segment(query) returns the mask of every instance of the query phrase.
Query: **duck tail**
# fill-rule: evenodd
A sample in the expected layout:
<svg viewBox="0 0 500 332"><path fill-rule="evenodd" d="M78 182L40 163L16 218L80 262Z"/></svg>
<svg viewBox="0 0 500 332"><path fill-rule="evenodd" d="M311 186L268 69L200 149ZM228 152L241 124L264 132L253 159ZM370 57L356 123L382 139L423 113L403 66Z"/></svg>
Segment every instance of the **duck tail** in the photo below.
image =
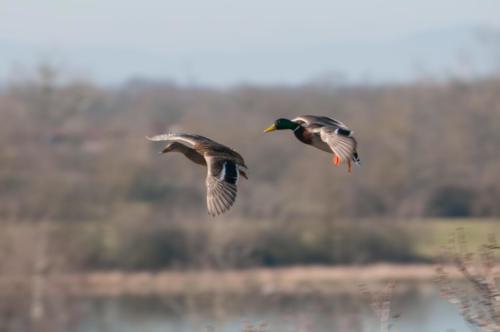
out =
<svg viewBox="0 0 500 332"><path fill-rule="evenodd" d="M357 152L354 152L352 156L352 159L355 164L359 166L361 165L361 161Z"/></svg>

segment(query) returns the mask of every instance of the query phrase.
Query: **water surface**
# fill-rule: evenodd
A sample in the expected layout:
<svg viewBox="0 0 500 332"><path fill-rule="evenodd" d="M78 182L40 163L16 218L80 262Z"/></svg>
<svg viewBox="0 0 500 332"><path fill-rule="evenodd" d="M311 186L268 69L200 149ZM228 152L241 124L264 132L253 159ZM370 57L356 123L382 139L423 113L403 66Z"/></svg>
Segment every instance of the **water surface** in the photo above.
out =
<svg viewBox="0 0 500 332"><path fill-rule="evenodd" d="M369 300L359 293L349 294L338 293L331 295L312 294L300 295L227 295L215 294L202 297L185 297L179 298L150 296L146 297L90 298L79 300L81 320L79 327L80 332L189 332L198 331L235 332L242 331L247 324L258 325L263 324L269 332L305 332L360 331L365 332L380 331L379 323L370 307ZM392 331L412 332L465 331L470 330L458 313L456 308L441 298L435 286L429 283L423 284L399 284L397 293L392 297Z"/></svg>

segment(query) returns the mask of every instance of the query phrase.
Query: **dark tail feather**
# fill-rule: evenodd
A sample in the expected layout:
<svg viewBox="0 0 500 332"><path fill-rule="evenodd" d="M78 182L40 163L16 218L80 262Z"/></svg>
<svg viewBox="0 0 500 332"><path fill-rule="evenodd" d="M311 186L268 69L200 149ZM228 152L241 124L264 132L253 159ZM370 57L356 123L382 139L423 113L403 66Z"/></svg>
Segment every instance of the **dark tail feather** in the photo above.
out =
<svg viewBox="0 0 500 332"><path fill-rule="evenodd" d="M361 162L359 156L357 152L354 152L352 158L353 162L357 165L361 165Z"/></svg>

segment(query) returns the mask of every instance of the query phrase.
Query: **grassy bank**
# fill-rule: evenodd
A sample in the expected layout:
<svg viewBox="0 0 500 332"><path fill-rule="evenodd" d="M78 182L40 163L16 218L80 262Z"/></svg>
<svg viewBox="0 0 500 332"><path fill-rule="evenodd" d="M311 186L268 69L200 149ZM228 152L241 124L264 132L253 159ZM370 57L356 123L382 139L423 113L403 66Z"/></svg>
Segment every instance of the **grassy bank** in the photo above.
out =
<svg viewBox="0 0 500 332"><path fill-rule="evenodd" d="M418 220L405 222L403 227L410 235L414 239L413 244L413 251L418 256L427 259L435 260L442 252L442 248L448 243L450 236L458 229L463 229L466 236L467 244L469 250L475 251L487 242L488 237L493 234L497 236L497 240L500 240L500 220L492 219L478 219L470 218L468 219L438 219Z"/></svg>
<svg viewBox="0 0 500 332"><path fill-rule="evenodd" d="M436 266L427 264L423 265L415 264L406 265L392 264L375 264L363 266L302 266L278 268L259 268L219 271L214 270L192 271L131 272L116 271L77 273L47 275L43 282L51 289L56 289L72 295L84 296L163 295L175 296L225 294L293 295L308 294L345 294L360 292L360 285L383 285L390 281L397 281L403 288L414 283L432 283L436 276ZM23 289L31 287L32 279L28 276L12 278L1 276L0 281L0 292L8 292L14 289ZM446 266L449 276L454 279L461 279L463 275L453 266ZM500 264L495 268L500 273Z"/></svg>

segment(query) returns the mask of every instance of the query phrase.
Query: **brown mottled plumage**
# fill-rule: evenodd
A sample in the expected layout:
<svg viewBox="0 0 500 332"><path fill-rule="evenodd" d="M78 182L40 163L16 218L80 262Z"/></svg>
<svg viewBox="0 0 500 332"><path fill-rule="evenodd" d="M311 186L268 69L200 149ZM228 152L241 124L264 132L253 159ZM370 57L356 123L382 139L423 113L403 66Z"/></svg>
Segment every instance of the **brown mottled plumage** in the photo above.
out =
<svg viewBox="0 0 500 332"><path fill-rule="evenodd" d="M211 216L217 216L227 211L233 204L237 195L237 183L240 175L247 178L246 172L247 168L243 159L240 154L230 148L203 136L183 133L169 133L146 138L152 141L168 141L167 145L162 151L162 153L175 152L183 153L186 157L195 163L202 165L208 166L208 170L206 179L207 195L207 205L208 211Z"/></svg>

